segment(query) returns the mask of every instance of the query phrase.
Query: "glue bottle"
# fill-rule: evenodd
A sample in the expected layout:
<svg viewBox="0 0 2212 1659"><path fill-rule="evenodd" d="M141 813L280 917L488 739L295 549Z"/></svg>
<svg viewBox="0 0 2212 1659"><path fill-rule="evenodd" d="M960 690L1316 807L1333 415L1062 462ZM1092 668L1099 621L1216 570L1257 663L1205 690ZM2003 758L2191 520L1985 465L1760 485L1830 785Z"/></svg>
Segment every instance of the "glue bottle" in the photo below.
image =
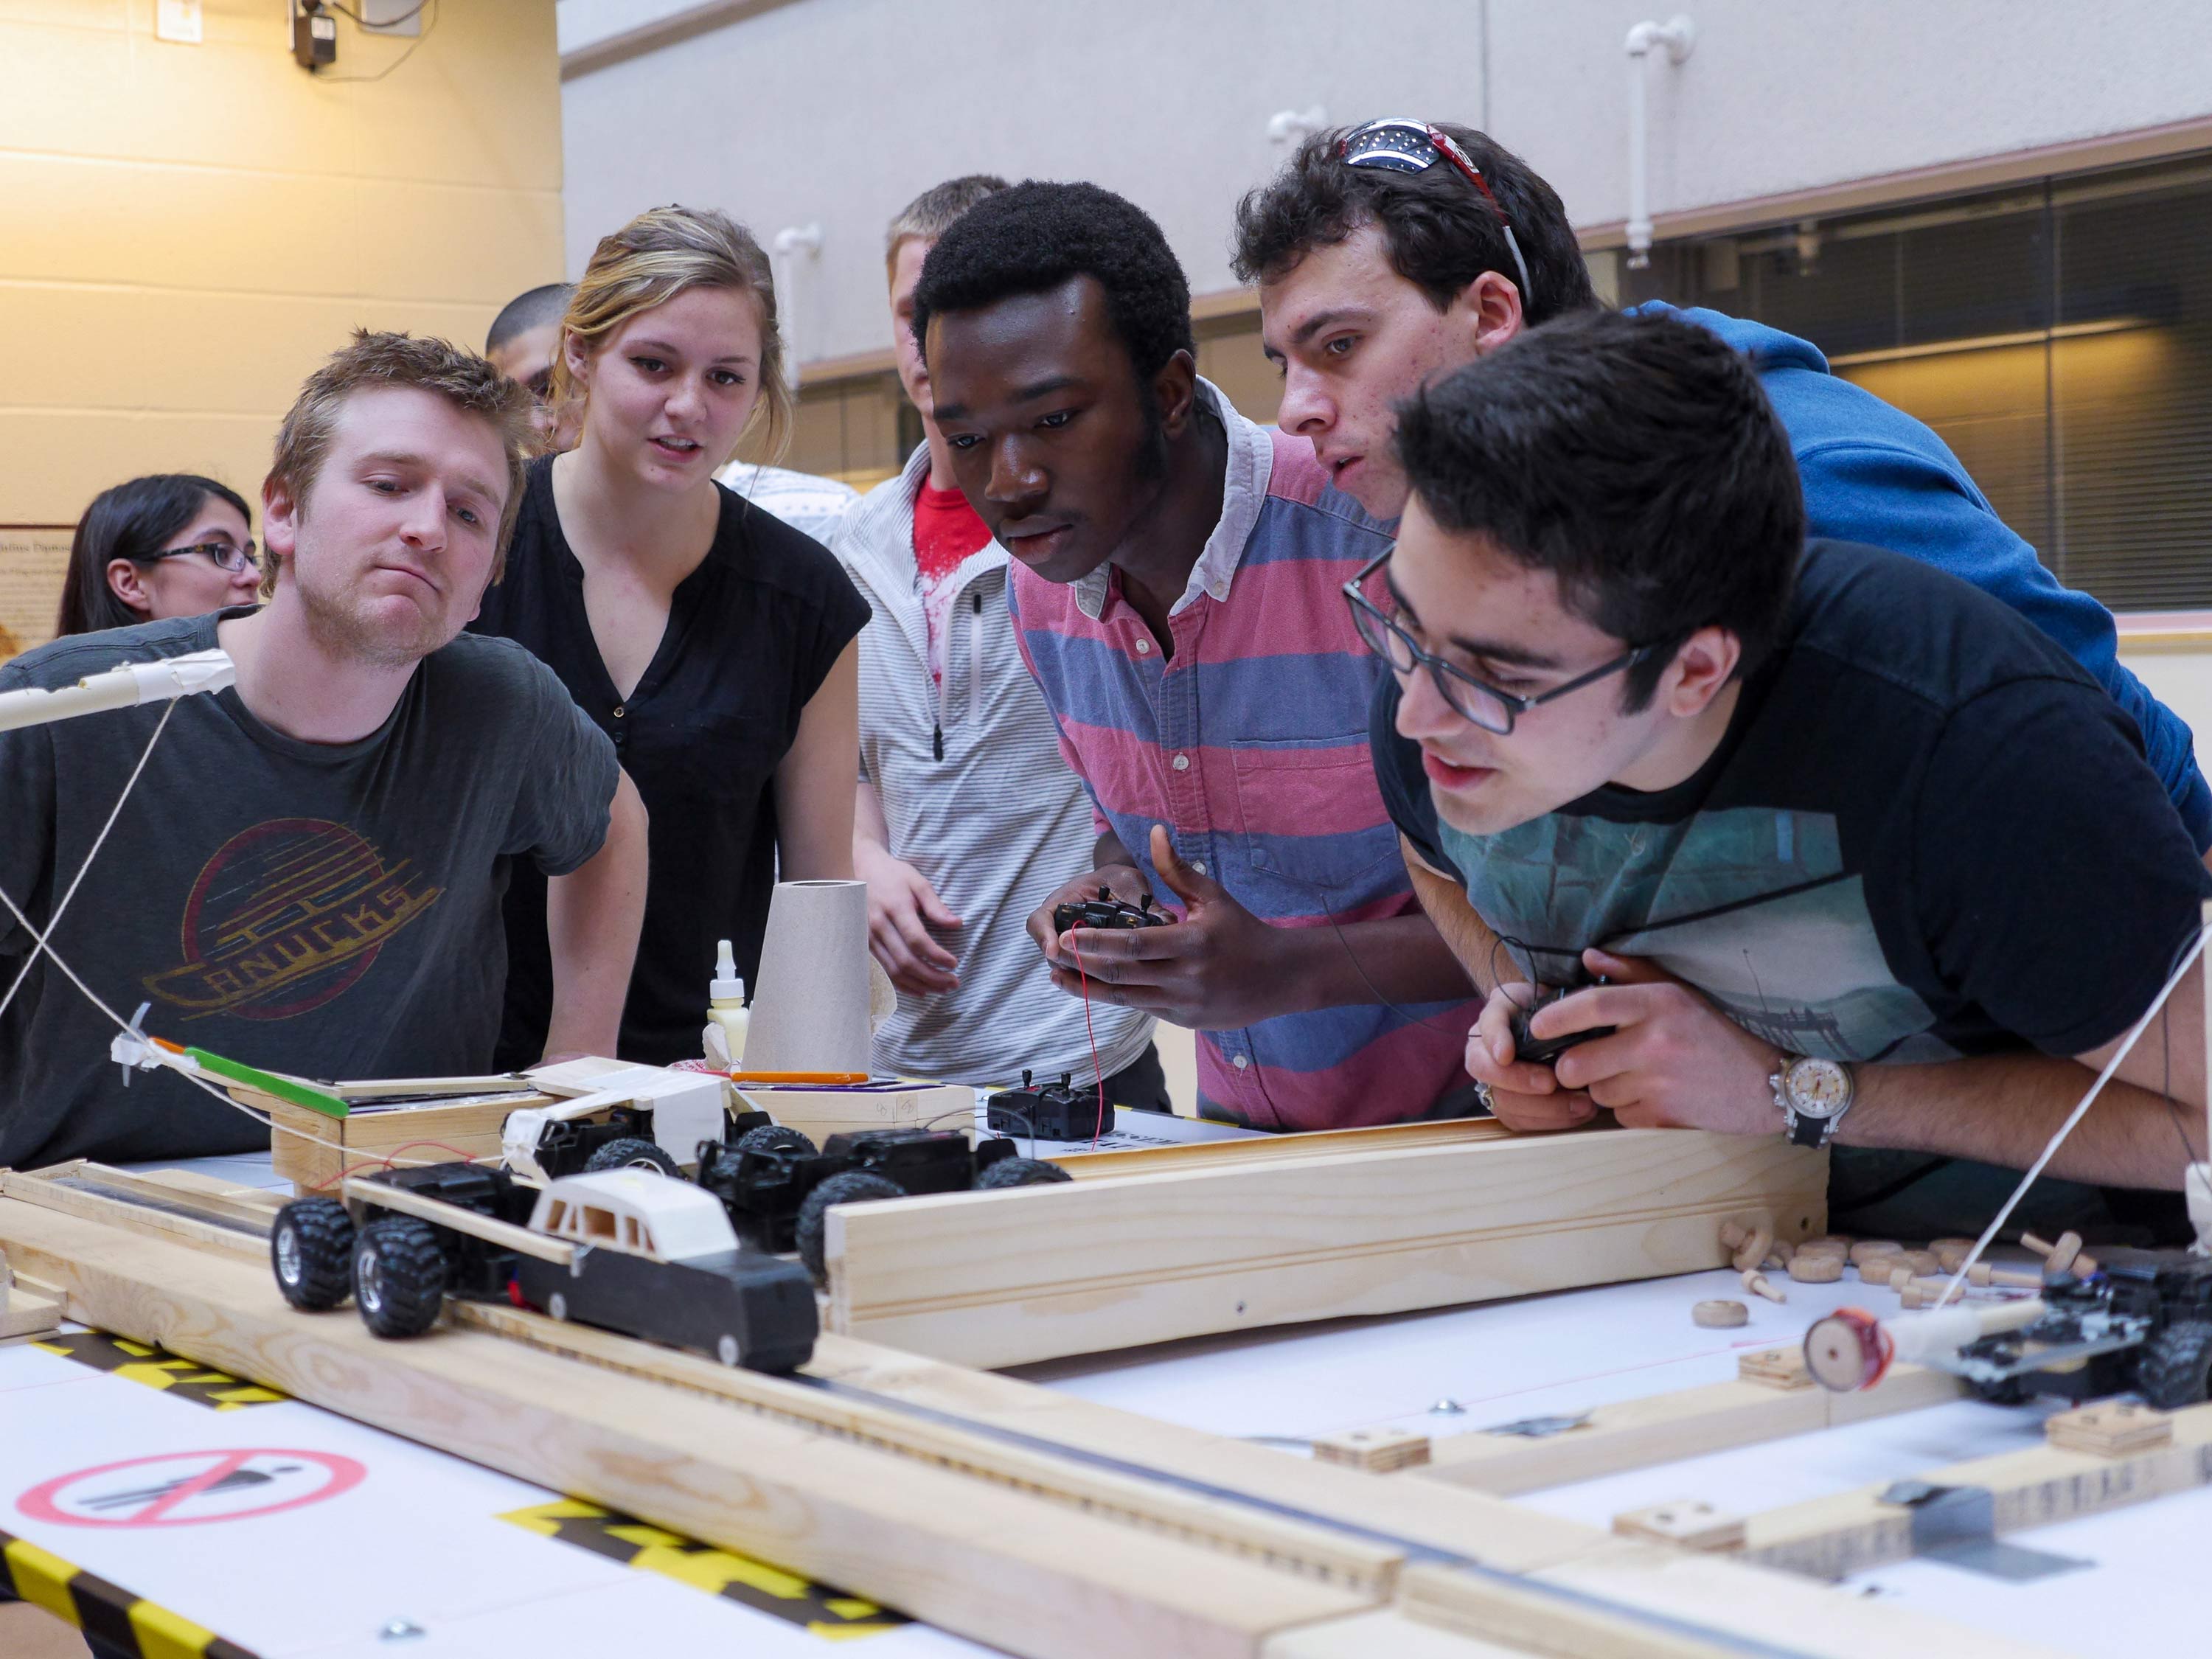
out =
<svg viewBox="0 0 2212 1659"><path fill-rule="evenodd" d="M709 1059L733 1069L742 1066L750 1017L744 981L737 975L731 940L718 940L715 975L710 983L709 1019L703 1034L705 1053Z"/></svg>

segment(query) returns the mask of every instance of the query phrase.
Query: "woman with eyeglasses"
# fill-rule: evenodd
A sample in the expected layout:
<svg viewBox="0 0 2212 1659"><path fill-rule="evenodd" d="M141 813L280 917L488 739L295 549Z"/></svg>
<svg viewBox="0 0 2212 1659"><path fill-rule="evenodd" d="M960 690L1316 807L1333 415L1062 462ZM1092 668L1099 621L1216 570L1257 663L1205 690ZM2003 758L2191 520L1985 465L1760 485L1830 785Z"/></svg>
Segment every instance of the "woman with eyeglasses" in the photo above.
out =
<svg viewBox="0 0 2212 1659"><path fill-rule="evenodd" d="M137 477L104 491L94 500L76 527L58 621L58 634L72 635L255 603L260 580L246 501L215 479L188 474L162 474Z"/></svg>

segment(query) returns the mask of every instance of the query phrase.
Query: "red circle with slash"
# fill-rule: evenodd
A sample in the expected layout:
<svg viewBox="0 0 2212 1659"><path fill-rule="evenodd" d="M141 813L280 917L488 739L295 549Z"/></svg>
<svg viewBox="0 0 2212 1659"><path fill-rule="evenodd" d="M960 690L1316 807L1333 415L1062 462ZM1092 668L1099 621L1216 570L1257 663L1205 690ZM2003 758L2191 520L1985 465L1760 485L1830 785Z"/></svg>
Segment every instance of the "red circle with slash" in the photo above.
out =
<svg viewBox="0 0 2212 1659"><path fill-rule="evenodd" d="M16 1501L19 1511L32 1518L68 1526L109 1528L141 1528L199 1525L254 1518L333 1498L360 1484L368 1470L354 1459L328 1453L285 1449L233 1449L166 1454L121 1461L58 1476L27 1492Z"/></svg>

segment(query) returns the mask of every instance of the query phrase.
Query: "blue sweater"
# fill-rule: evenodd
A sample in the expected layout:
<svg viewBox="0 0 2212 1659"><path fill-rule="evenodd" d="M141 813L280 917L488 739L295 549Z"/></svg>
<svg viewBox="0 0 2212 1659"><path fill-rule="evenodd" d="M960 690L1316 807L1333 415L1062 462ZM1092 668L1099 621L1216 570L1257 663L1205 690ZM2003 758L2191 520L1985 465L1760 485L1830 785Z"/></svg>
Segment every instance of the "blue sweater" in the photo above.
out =
<svg viewBox="0 0 2212 1659"><path fill-rule="evenodd" d="M2164 782L2201 853L2212 844L2212 796L2195 760L2191 730L2117 659L2117 632L2111 615L2094 598L2062 586L2024 540L2006 526L1947 446L1925 424L1832 373L1814 345L1759 323L1701 308L1680 310L1655 301L1635 309L1641 313L1669 313L1706 327L1749 358L1787 432L1801 472L1809 536L1887 547L1958 576L2006 603L2075 658L2136 722L2149 763Z"/></svg>

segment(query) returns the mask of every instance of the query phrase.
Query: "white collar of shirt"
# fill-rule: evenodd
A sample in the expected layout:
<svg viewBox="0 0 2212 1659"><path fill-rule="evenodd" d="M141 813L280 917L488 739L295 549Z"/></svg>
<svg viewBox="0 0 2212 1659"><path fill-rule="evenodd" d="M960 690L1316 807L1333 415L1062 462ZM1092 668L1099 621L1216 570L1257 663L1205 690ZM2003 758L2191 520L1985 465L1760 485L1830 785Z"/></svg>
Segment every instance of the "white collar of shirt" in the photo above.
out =
<svg viewBox="0 0 2212 1659"><path fill-rule="evenodd" d="M1273 444L1267 429L1243 417L1216 387L1201 377L1197 382L1199 393L1221 418L1228 437L1222 514L1194 565L1183 593L1170 608L1170 617L1183 611L1202 593L1218 603L1226 601L1234 576L1267 496L1272 468ZM1111 563L1104 563L1073 586L1077 602L1084 615L1096 622L1103 614L1109 589Z"/></svg>

